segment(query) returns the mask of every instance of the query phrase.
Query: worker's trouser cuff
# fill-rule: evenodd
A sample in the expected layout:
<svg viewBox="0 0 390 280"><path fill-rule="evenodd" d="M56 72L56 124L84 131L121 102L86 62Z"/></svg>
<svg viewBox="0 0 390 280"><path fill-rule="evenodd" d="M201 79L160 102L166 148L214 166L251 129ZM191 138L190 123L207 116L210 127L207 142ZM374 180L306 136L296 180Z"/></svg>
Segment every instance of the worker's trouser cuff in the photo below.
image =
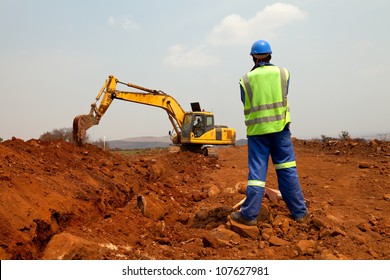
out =
<svg viewBox="0 0 390 280"><path fill-rule="evenodd" d="M247 186L246 193L246 199L243 204L241 210L241 214L245 219L252 220L257 219L257 217L260 211L262 200L263 197L265 192L265 188L264 187L254 186Z"/></svg>

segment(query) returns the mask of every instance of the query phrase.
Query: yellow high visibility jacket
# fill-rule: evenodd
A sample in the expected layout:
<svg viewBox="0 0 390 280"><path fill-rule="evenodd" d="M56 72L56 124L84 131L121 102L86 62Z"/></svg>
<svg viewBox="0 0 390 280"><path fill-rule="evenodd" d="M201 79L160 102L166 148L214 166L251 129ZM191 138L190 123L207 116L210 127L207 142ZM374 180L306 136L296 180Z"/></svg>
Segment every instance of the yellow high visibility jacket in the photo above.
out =
<svg viewBox="0 0 390 280"><path fill-rule="evenodd" d="M287 69L271 65L267 65L258 67L245 75L239 80L245 94L244 110L245 120L248 136L268 134L282 131L286 125L291 121L287 97L289 74Z"/></svg>

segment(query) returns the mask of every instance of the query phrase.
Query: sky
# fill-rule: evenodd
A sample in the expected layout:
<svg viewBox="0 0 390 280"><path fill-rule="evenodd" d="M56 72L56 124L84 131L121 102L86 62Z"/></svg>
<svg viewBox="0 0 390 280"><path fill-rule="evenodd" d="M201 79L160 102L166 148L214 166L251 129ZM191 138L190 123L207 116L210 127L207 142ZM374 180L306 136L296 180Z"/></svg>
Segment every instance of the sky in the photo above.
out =
<svg viewBox="0 0 390 280"><path fill-rule="evenodd" d="M251 69L253 63L249 54L252 43L259 39L268 40L273 52L272 63L289 69L291 77L289 92L289 99L292 122L291 128L292 136L302 139L320 138L322 135L336 137L345 130L353 137L390 133L390 96L387 84L390 72L390 16L390 0L305 0L287 1L231 0L69 0L65 1L47 0L0 0L0 105L0 137L6 140L14 136L26 140L34 138L54 129L71 127L74 116L88 113L91 105L109 74L116 76L119 80L166 92L174 97L185 111L191 111L190 103L198 101L203 109L215 113L215 123L237 129L237 140L246 137L242 104L240 99L239 78ZM88 132L91 139L119 140L131 137L167 135L172 128L165 111L158 108L115 100L97 126L92 127Z"/></svg>

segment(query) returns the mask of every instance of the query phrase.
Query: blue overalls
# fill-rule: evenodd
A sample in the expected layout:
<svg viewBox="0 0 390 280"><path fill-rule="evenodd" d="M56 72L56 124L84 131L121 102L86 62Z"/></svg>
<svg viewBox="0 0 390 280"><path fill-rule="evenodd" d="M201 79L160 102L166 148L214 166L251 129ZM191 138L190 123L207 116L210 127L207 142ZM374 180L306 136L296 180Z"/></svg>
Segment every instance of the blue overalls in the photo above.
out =
<svg viewBox="0 0 390 280"><path fill-rule="evenodd" d="M248 178L248 183L246 193L246 199L243 204L241 210L241 215L248 220L252 220L256 219L259 213L263 196L265 192L265 188L269 159L270 155L275 168L277 176L279 189L286 204L291 213L294 218L300 218L305 216L307 211L296 169L295 156L291 139L291 135L288 124L283 131L266 135L252 136L248 136L248 165L249 169Z"/></svg>

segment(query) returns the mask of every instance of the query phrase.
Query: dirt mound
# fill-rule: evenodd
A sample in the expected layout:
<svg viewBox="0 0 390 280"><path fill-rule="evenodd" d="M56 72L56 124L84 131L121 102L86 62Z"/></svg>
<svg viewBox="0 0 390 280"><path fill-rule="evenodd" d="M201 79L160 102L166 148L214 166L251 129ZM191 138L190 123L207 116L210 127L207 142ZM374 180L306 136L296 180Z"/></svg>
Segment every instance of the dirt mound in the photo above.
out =
<svg viewBox="0 0 390 280"><path fill-rule="evenodd" d="M131 154L103 151L94 146L78 147L62 141L48 142L32 139L26 142L16 138L0 143L0 259L390 259L389 225L390 203L389 163L390 151L389 143L377 141L366 142L336 141L325 143L313 141L294 140L302 187L312 215L305 224L299 224L292 220L283 201L265 197L257 229L247 228L232 224L227 218L236 203L244 198L246 174L246 146L240 147L220 148L218 160L187 152L175 152L165 149L152 150L142 154ZM267 187L277 189L275 172L270 170Z"/></svg>

